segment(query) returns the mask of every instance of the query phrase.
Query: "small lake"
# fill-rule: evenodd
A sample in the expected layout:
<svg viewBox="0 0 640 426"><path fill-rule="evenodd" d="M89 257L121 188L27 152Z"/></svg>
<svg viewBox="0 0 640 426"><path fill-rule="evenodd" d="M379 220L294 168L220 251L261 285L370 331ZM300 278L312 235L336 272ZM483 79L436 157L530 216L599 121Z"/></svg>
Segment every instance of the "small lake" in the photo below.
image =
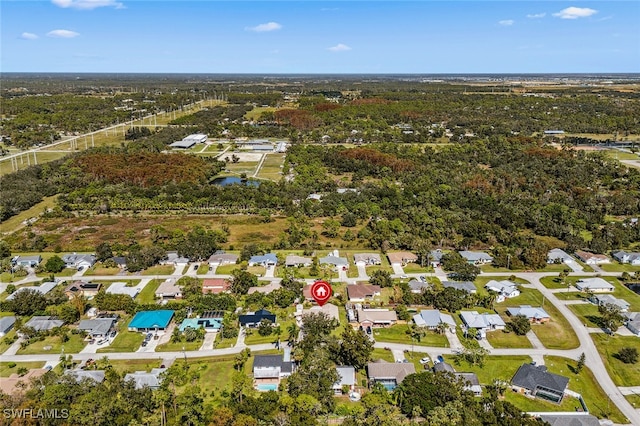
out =
<svg viewBox="0 0 640 426"><path fill-rule="evenodd" d="M633 283L631 284L627 284L627 288L628 288L633 291L637 294L640 294L640 283Z"/></svg>
<svg viewBox="0 0 640 426"><path fill-rule="evenodd" d="M222 186L226 186L234 184L239 184L251 186L255 186L256 187L260 185L260 181L256 180L244 180L240 178L236 177L221 177L213 180L212 184Z"/></svg>

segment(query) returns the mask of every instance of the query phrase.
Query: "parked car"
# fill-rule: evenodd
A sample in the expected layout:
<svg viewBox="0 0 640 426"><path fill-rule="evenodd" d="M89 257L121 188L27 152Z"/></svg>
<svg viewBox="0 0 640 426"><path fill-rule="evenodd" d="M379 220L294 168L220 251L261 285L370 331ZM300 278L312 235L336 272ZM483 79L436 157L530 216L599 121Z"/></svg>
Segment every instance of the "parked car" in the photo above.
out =
<svg viewBox="0 0 640 426"><path fill-rule="evenodd" d="M98 341L97 344L97 345L101 345L106 343L109 341L106 339L102 339Z"/></svg>
<svg viewBox="0 0 640 426"><path fill-rule="evenodd" d="M440 362L444 362L444 359L442 355L438 355L437 359L439 363Z"/></svg>
<svg viewBox="0 0 640 426"><path fill-rule="evenodd" d="M144 340L141 345L143 347L147 346L148 342L147 340Z"/></svg>
<svg viewBox="0 0 640 426"><path fill-rule="evenodd" d="M401 275L400 278L403 279L408 279L408 275Z"/></svg>
<svg viewBox="0 0 640 426"><path fill-rule="evenodd" d="M429 363L430 362L430 358L428 357L423 357L419 362L424 365L425 364Z"/></svg>
<svg viewBox="0 0 640 426"><path fill-rule="evenodd" d="M198 266L200 265L196 264L194 265L193 266L193 270L196 270L200 267Z"/></svg>

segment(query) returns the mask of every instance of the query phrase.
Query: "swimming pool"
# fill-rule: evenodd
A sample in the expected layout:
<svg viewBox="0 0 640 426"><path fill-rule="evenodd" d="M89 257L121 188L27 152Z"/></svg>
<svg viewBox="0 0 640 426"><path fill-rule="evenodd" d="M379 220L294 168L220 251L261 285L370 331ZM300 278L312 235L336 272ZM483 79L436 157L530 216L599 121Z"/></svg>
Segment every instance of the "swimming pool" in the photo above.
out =
<svg viewBox="0 0 640 426"><path fill-rule="evenodd" d="M269 391L274 390L272 391L277 391L278 387L278 385L276 384L259 384L256 386L258 391Z"/></svg>

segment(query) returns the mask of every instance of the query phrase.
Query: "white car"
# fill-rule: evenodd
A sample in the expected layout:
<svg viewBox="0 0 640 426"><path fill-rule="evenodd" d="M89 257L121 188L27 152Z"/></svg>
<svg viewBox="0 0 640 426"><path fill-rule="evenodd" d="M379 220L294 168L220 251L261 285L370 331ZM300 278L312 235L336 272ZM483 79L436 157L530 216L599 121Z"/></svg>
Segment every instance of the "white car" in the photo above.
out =
<svg viewBox="0 0 640 426"><path fill-rule="evenodd" d="M420 364L426 364L430 362L430 358L429 357L425 357L419 360Z"/></svg>

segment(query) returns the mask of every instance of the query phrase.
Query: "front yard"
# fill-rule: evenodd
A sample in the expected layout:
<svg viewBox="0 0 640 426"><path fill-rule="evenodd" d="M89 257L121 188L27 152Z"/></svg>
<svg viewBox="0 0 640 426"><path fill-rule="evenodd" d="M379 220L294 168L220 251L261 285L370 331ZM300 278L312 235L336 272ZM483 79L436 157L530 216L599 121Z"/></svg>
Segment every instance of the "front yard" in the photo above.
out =
<svg viewBox="0 0 640 426"><path fill-rule="evenodd" d="M10 377L12 374L17 373L20 368L25 368L29 370L32 369L36 369L43 368L46 362L20 362L14 363L4 362L0 362L0 377ZM9 366L15 364L12 368Z"/></svg>
<svg viewBox="0 0 640 426"><path fill-rule="evenodd" d="M636 348L640 353L640 339L635 336L613 336L603 333L591 334L591 336L605 365L610 376L617 386L638 386L640 383L640 363L632 364L625 364L615 356L624 347L629 347Z"/></svg>
<svg viewBox="0 0 640 426"><path fill-rule="evenodd" d="M520 336L513 332L505 332L507 331L496 330L486 334L488 342L495 348L531 348L532 345L528 338L524 335Z"/></svg>
<svg viewBox="0 0 640 426"><path fill-rule="evenodd" d="M77 334L68 333L69 341L62 343L60 336L48 336L42 341L38 341L31 344L24 348L19 349L17 352L18 355L39 354L60 354L64 351L65 354L73 354L78 353L87 345L83 337Z"/></svg>
<svg viewBox="0 0 640 426"><path fill-rule="evenodd" d="M373 331L373 335L376 341L383 342L398 343L410 345L421 346L448 347L449 343L447 337L443 334L438 334L433 331L426 331L426 334L419 342L411 339L410 335L406 333L409 329L409 325L393 325L395 326L384 328L375 328Z"/></svg>

